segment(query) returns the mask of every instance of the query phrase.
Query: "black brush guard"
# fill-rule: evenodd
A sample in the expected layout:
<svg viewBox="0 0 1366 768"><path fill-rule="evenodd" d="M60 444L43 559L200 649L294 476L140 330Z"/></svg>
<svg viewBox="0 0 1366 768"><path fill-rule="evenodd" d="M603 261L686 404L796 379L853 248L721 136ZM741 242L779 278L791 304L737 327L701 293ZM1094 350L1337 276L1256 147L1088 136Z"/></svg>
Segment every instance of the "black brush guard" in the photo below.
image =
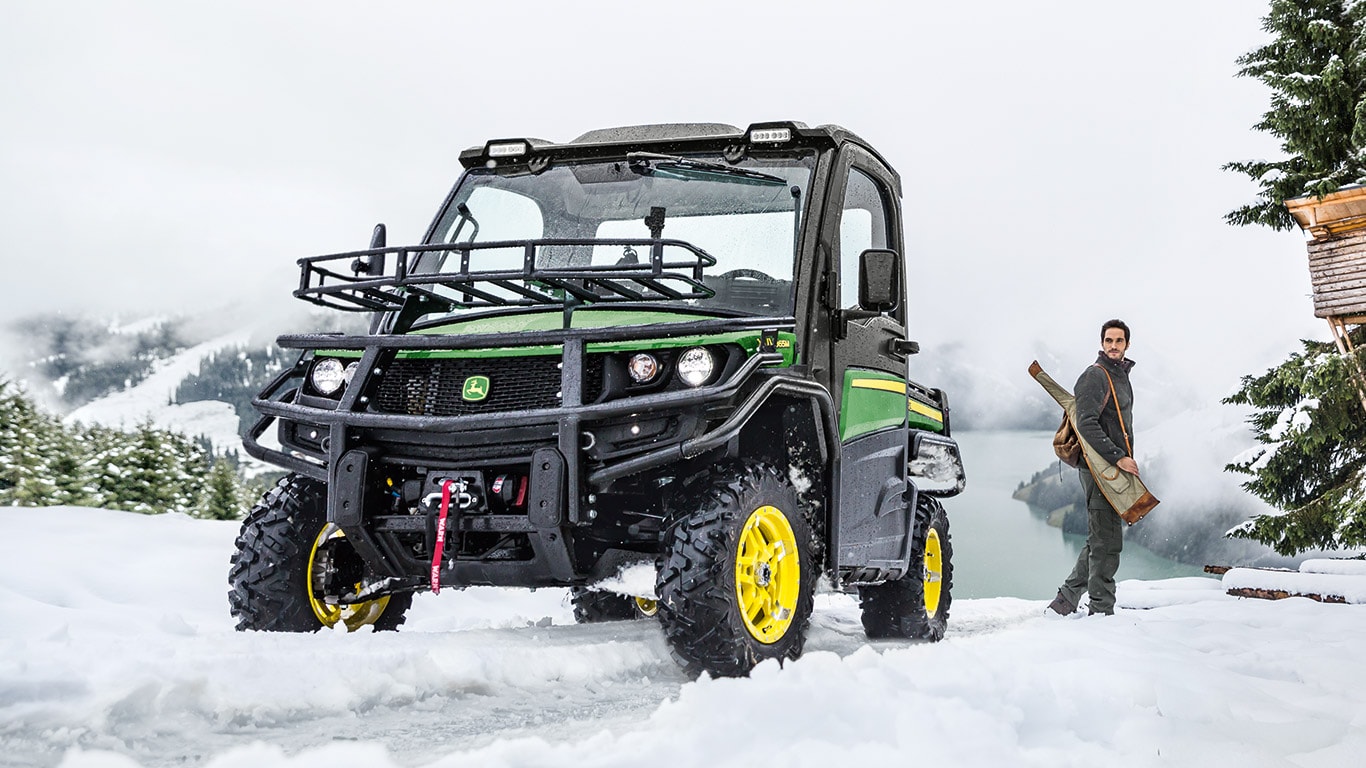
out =
<svg viewBox="0 0 1366 768"><path fill-rule="evenodd" d="M442 581L453 584L561 585L585 579L571 560L565 531L592 522L580 502L588 489L609 487L623 477L699 456L732 440L770 397L787 395L818 400L828 440L837 439L833 402L822 386L772 367L782 365L783 355L763 350L749 356L728 378L693 390L672 391L584 404L580 385L588 343L627 340L645 341L739 331L792 331L796 324L792 317L716 319L660 325L558 330L513 334L340 336L321 334L283 336L277 341L283 348L361 351L358 374L334 405L298 396L312 356L305 353L297 366L279 375L252 403L262 416L244 438L244 448L254 457L328 483L328 520L339 525L364 559L400 590L415 586L366 528L360 503L366 482L363 468L393 449L374 435L405 434L458 449L464 441L486 442L492 437L527 436L529 464L551 468L531 475L534 495L551 501L543 512L533 512L517 526L531 535L538 556L530 562L456 562L443 569ZM563 404L557 408L458 416L436 416L383 413L374 410L363 395L400 350L497 348L542 345L561 347ZM584 467L583 432L598 423L640 414L687 410L708 411L724 417L699 433L597 466ZM273 449L260 443L265 430L276 421L284 428L315 430L327 440L308 452ZM431 469L461 462L422 462Z"/></svg>

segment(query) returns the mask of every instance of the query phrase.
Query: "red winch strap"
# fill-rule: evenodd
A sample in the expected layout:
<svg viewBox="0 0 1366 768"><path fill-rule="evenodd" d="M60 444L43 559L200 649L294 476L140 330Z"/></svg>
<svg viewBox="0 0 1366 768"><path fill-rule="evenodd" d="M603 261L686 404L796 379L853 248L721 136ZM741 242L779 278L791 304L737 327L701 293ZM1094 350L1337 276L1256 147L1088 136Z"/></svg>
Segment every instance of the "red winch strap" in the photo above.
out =
<svg viewBox="0 0 1366 768"><path fill-rule="evenodd" d="M434 594L439 594L440 588L440 571L443 553L447 517L450 504L451 488L454 484L454 480L445 480L442 486L442 499L439 514L437 530L430 575L430 584Z"/></svg>

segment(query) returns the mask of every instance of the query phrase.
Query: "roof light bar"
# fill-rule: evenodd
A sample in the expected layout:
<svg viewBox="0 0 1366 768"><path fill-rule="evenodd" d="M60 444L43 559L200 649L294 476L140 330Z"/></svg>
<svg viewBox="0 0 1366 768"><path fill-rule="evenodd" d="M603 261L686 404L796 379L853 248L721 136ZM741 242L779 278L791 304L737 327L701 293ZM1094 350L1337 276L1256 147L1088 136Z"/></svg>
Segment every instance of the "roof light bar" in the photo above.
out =
<svg viewBox="0 0 1366 768"><path fill-rule="evenodd" d="M508 142L489 143L486 148L486 155L491 158L508 157L515 157L524 155L528 153L529 147L527 141L514 141Z"/></svg>
<svg viewBox="0 0 1366 768"><path fill-rule="evenodd" d="M749 133L749 139L751 143L784 143L790 141L792 137L792 132L790 128L765 128L761 129L752 129Z"/></svg>

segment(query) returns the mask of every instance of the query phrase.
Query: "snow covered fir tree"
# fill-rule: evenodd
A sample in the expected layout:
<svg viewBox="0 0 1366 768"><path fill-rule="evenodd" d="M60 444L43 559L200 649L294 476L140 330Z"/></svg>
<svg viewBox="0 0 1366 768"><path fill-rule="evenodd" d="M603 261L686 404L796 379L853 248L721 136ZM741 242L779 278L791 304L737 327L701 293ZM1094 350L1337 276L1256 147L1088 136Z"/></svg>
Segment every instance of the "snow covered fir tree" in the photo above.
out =
<svg viewBox="0 0 1366 768"><path fill-rule="evenodd" d="M1285 514L1259 516L1232 531L1234 536L1258 540L1287 555L1311 549L1331 549L1366 546L1366 419L1354 381L1354 363L1327 342L1304 341L1303 350L1259 377L1245 376L1241 389L1224 402L1251 406L1257 409L1250 422L1261 445L1231 463L1229 469L1252 477L1243 486ZM1355 330L1358 346L1366 344L1366 327ZM1366 350L1356 352L1358 363L1366 358Z"/></svg>
<svg viewBox="0 0 1366 768"><path fill-rule="evenodd" d="M1273 41L1238 58L1240 76L1255 78L1271 89L1271 107L1254 127L1279 139L1284 156L1280 159L1230 162L1224 167L1247 175L1261 187L1259 199L1227 214L1226 219L1235 225L1262 224L1279 230L1290 229L1295 223L1284 205L1285 200L1311 194L1321 196L1349 184L1366 184L1366 0L1272 0L1262 27L1274 36Z"/></svg>
<svg viewBox="0 0 1366 768"><path fill-rule="evenodd" d="M42 409L20 386L0 378L0 506L95 506L151 514L177 512L201 518L231 519L240 517L261 488L242 477L233 453L217 457L200 445L201 441L155 427L147 419L128 432L104 426L68 425Z"/></svg>
<svg viewBox="0 0 1366 768"><path fill-rule="evenodd" d="M1304 340L1302 350L1260 376L1245 376L1240 390L1224 402L1255 408L1249 422L1261 446L1236 459L1227 469L1250 476L1244 487L1274 507L1278 512L1257 517L1229 532L1232 536L1258 540L1287 555L1314 549L1366 547L1366 395L1362 394L1366 353L1366 325L1354 329L1316 307L1316 314L1328 317L1340 345ZM1232 162L1224 167L1247 175L1260 185L1260 198L1227 214L1226 219L1236 225L1258 224L1288 230L1297 220L1285 203L1296 198L1322 198L1343 188L1366 183L1366 3L1362 0L1272 0L1262 26L1274 39L1239 59L1240 75L1257 79L1271 89L1271 107L1255 127L1281 139L1281 159Z"/></svg>
<svg viewBox="0 0 1366 768"><path fill-rule="evenodd" d="M59 454L61 424L56 418L44 412L15 385L6 380L0 380L0 504L5 506L80 503L82 499L70 498L55 480L57 474L52 459Z"/></svg>

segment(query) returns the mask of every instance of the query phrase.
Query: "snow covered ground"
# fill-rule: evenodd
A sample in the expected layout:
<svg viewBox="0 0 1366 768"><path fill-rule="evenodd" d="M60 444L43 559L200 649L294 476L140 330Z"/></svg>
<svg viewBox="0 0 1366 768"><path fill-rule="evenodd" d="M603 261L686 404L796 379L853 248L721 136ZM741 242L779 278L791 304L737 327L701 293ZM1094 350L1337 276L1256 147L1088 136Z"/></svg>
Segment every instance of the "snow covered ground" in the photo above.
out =
<svg viewBox="0 0 1366 768"><path fill-rule="evenodd" d="M226 571L236 524L78 508L0 509L0 765L80 768L179 765L256 768L280 766L668 766L920 764L962 766L1359 766L1366 751L1366 660L1360 653L1366 606L1231 599L1214 578L1122 583L1117 617L1048 620L1043 602L1001 598L955 602L949 635L939 644L865 641L852 599L822 594L804 658L783 668L763 664L749 679L689 681L676 668L656 627L649 620L575 627L563 590L530 592L487 589L419 596L402 631L285 635L234 632L226 603Z"/></svg>

